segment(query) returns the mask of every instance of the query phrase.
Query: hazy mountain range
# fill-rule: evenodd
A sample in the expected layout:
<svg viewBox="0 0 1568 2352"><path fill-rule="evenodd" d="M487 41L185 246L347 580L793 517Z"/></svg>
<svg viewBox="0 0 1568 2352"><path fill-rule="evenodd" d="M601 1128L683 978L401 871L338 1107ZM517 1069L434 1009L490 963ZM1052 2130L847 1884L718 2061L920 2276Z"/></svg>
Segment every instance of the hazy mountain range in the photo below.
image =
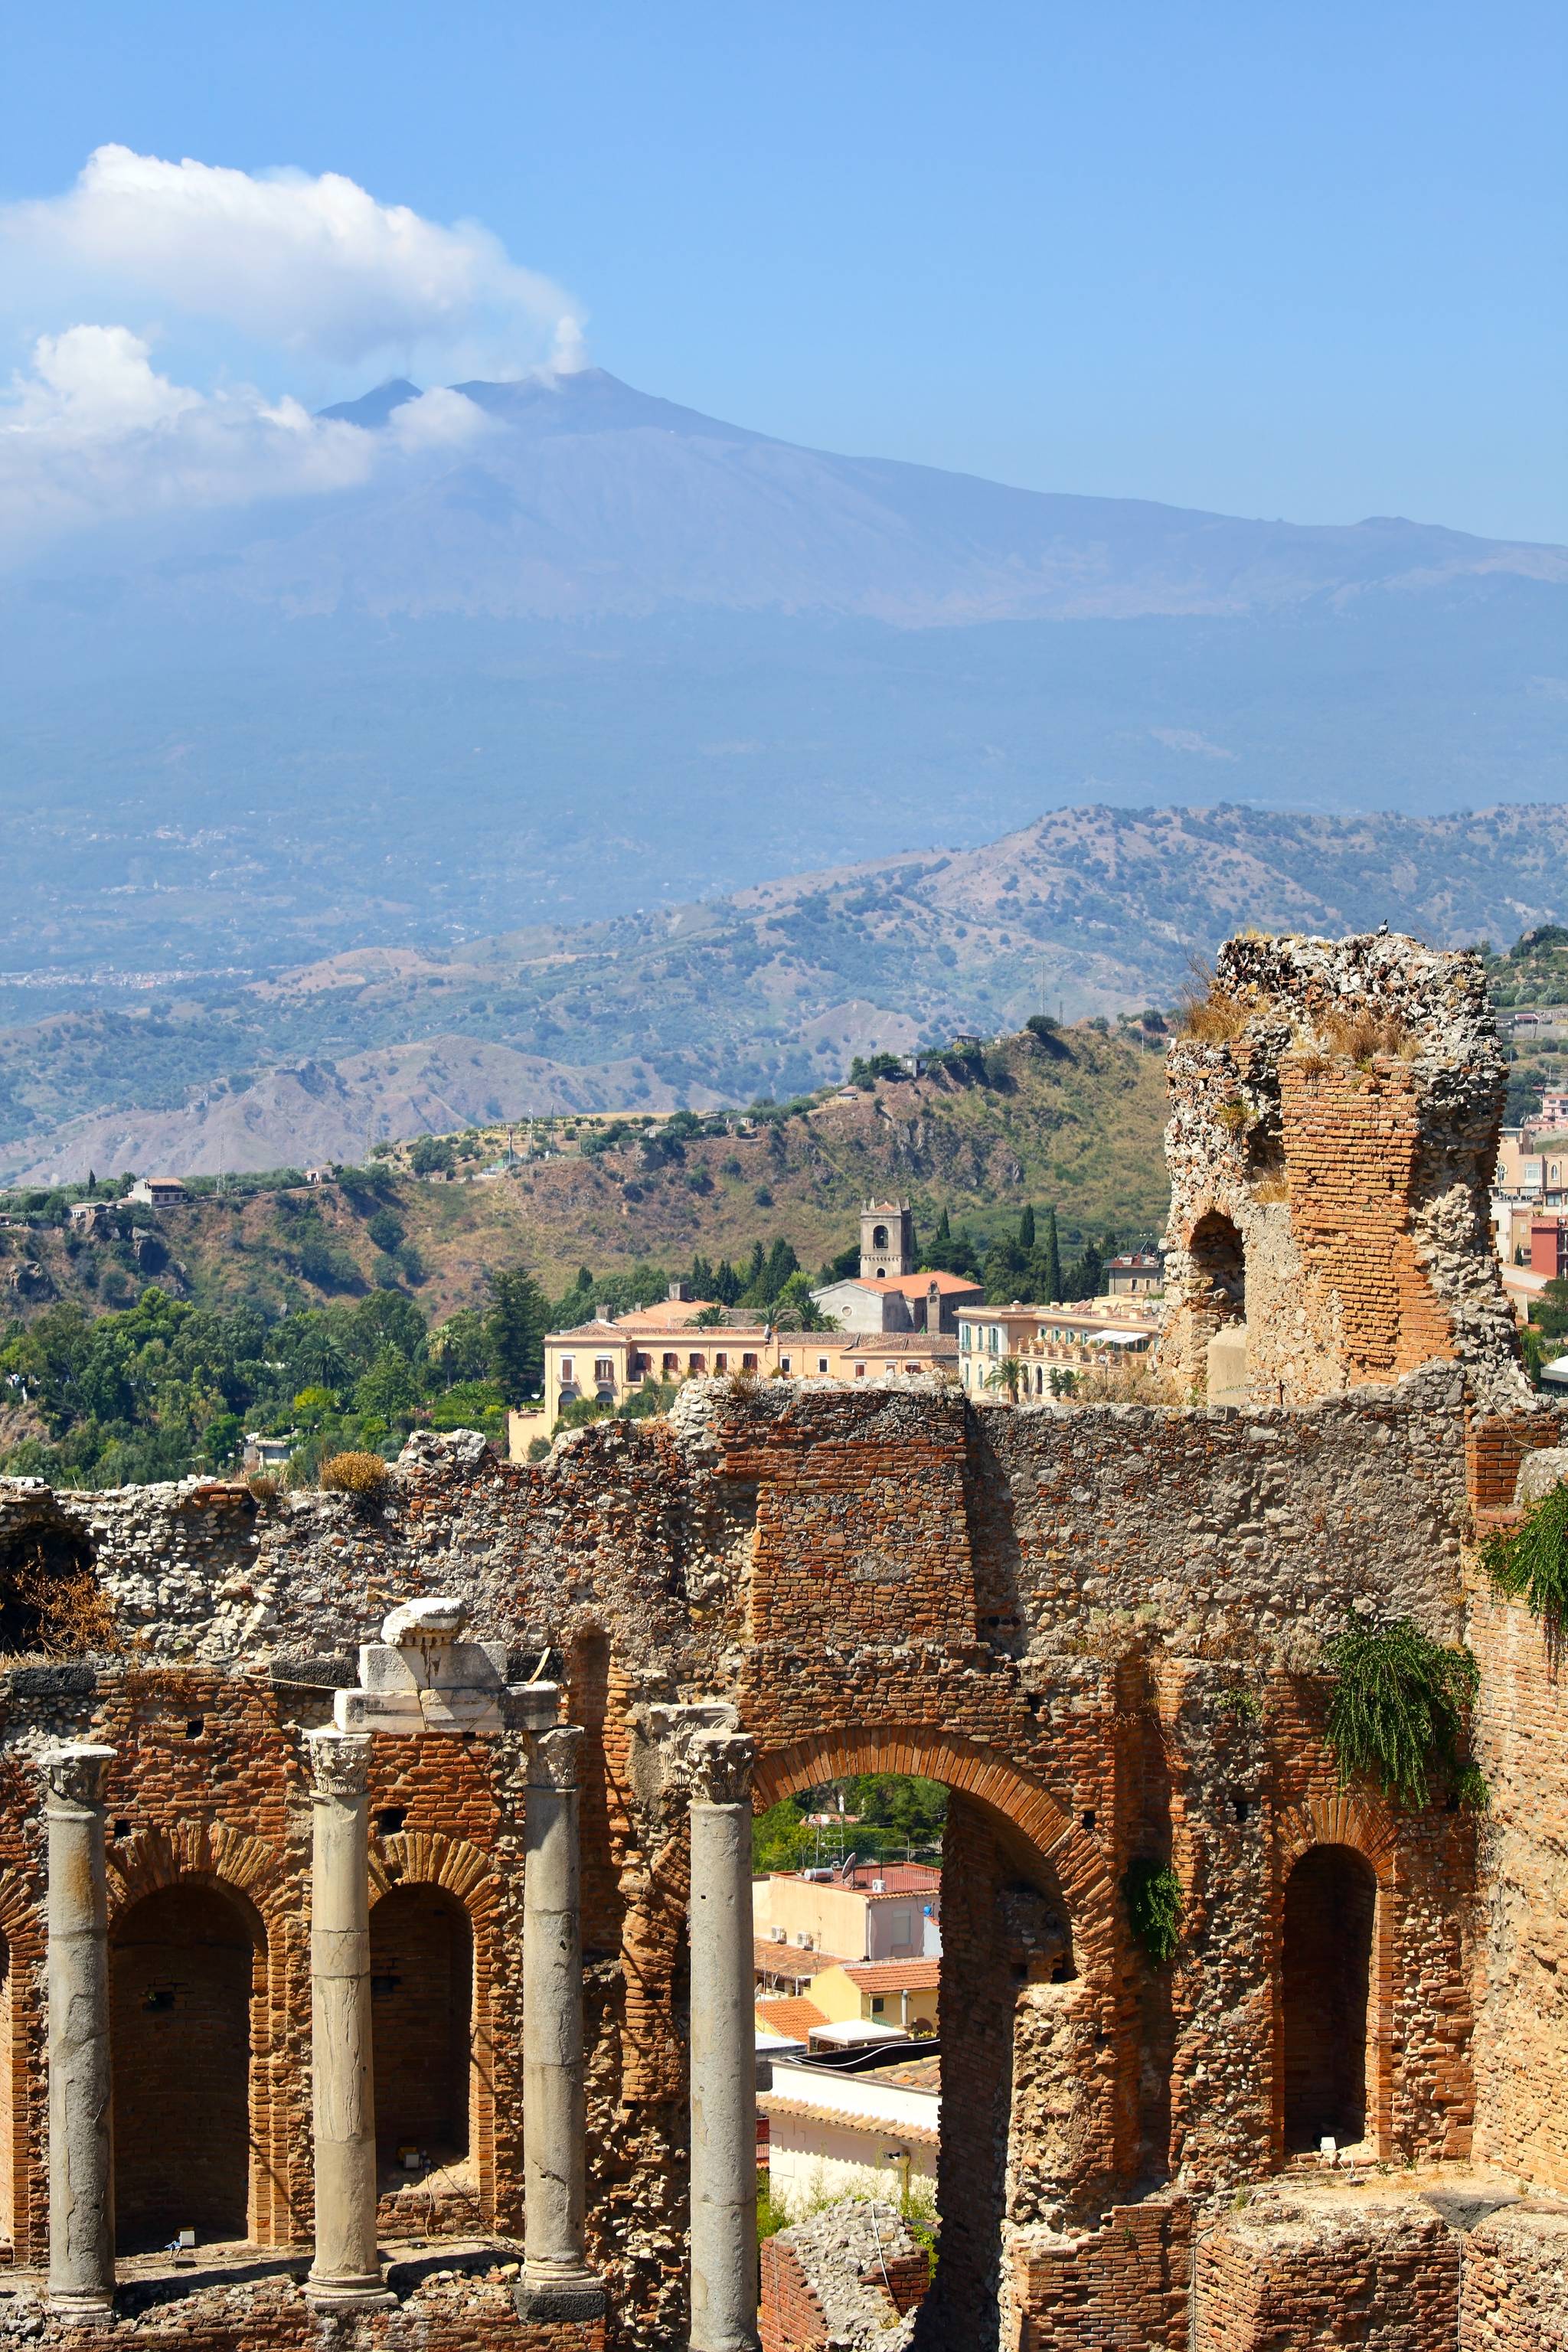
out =
<svg viewBox="0 0 1568 2352"><path fill-rule="evenodd" d="M1225 803L1414 814L1561 796L1568 683L1568 553L1388 518L1331 527L1228 518L1140 501L1039 494L911 465L807 450L641 394L593 369L559 378L461 385L452 437L400 443L397 415L413 387L388 385L328 419L383 452L356 488L123 526L54 547L0 586L0 849L11 886L0 904L0 971L274 968L373 941L437 947L546 919L578 922L724 894L769 876L902 855L934 841L973 847L1058 806Z"/></svg>
<svg viewBox="0 0 1568 2352"><path fill-rule="evenodd" d="M1568 914L1562 810L1536 806L1427 820L1373 814L1353 819L1241 809L1120 811L1099 807L1057 812L984 848L919 854L767 882L721 899L584 926L536 926L446 949L363 946L258 979L58 994L54 1009L0 1031L0 1171L42 1180L130 1168L205 1171L362 1157L369 1141L562 1108L656 1108L788 1096L839 1078L853 1055L944 1041L956 1030L1012 1027L1037 1009L1075 1014L1172 1003L1193 957L1242 923L1335 933L1387 922L1436 942L1509 941L1532 924Z"/></svg>

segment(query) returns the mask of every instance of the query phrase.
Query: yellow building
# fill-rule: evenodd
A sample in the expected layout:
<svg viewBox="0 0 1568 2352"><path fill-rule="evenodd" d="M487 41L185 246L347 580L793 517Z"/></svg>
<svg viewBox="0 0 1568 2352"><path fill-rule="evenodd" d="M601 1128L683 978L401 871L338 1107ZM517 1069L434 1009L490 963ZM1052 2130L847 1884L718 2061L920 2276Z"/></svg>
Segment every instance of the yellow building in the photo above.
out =
<svg viewBox="0 0 1568 2352"><path fill-rule="evenodd" d="M1101 1366L1119 1356L1146 1354L1159 1333L1162 1304L1140 1297L1103 1297L1071 1304L960 1307L957 1311L960 1377L964 1391L977 1401L1005 1401L1006 1391L994 1381L999 1363L1008 1356L1019 1360L1022 1366L1020 1394L1030 1399L1052 1394L1051 1370L1074 1371Z"/></svg>
<svg viewBox="0 0 1568 2352"><path fill-rule="evenodd" d="M908 1958L882 1962L837 1963L813 1977L808 2000L830 2024L861 2021L890 2027L909 2035L934 2033L938 2026L940 1959L935 1958Z"/></svg>
<svg viewBox="0 0 1568 2352"><path fill-rule="evenodd" d="M549 1333L544 1341L544 1394L538 1409L509 1414L509 1450L513 1459L522 1459L534 1438L548 1437L563 1410L585 1397L616 1411L648 1383L679 1383L688 1379L741 1374L795 1380L831 1379L893 1386L917 1377L957 1377L957 1337L939 1332L809 1332L776 1328L754 1309L731 1308L683 1296L684 1285L675 1284L668 1299L616 1316L604 1311L579 1326Z"/></svg>

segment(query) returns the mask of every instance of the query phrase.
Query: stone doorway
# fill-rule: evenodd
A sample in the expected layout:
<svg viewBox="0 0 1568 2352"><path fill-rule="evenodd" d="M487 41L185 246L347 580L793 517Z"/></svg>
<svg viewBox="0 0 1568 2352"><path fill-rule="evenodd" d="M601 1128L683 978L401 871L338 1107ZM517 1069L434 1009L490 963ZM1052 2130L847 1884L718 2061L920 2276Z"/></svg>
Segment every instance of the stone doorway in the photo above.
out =
<svg viewBox="0 0 1568 2352"><path fill-rule="evenodd" d="M166 2247L184 2230L195 2230L198 2242L244 2241L249 2230L252 2132L250 2116L251 2003L266 1961L261 1927L236 1898L214 1885L177 1885L145 1895L124 1913L111 1934L110 1979L116 2229L122 2252Z"/></svg>
<svg viewBox="0 0 1568 2352"><path fill-rule="evenodd" d="M1359 2145L1366 2137L1369 2118L1368 2033L1377 1881L1371 1864L1350 1846L1321 1845L1309 1848L1291 1870L1285 1894L1281 1967L1284 2143L1286 2155L1314 2151L1328 2136L1341 2147Z"/></svg>
<svg viewBox="0 0 1568 2352"><path fill-rule="evenodd" d="M458 2174L467 2182L470 2146L474 1944L468 1911L452 1894L431 1885L395 1885L374 1906L370 1924L374 2105L378 2159L386 2186L430 2180L435 2174Z"/></svg>

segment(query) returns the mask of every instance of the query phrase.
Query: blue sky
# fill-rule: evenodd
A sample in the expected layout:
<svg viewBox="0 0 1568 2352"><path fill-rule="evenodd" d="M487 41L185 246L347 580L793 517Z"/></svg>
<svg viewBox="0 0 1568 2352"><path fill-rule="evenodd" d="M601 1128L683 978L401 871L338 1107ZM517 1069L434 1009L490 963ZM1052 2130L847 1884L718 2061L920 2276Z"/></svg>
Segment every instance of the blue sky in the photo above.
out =
<svg viewBox="0 0 1568 2352"><path fill-rule="evenodd" d="M475 220L585 317L588 356L644 387L796 440L962 467L1034 487L1128 495L1315 521L1398 512L1499 535L1568 540L1564 433L1564 15L1560 5L499 5L275 1L266 9L73 0L9 19L0 112L0 203L58 197L104 143L247 172L336 173L437 224ZM167 289L118 285L112 261L62 273L25 253L0 291L1 374L26 364L31 338L86 323L130 329L168 375L207 388L233 376L314 403L361 388L374 372L320 334L183 312ZM418 346L426 373L469 355L458 334Z"/></svg>

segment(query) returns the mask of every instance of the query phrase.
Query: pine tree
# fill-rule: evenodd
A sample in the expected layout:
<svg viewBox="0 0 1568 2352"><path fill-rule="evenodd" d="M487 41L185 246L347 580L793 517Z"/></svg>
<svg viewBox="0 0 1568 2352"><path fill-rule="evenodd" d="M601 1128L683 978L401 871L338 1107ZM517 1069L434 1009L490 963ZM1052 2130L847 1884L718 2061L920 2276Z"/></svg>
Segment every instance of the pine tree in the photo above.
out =
<svg viewBox="0 0 1568 2352"><path fill-rule="evenodd" d="M484 1321L491 1371L509 1404L518 1404L542 1389L543 1377L543 1337L549 1314L542 1293L526 1270L521 1267L489 1275L490 1304Z"/></svg>
<svg viewBox="0 0 1568 2352"><path fill-rule="evenodd" d="M771 1304L777 1297L784 1284L798 1268L798 1260L792 1245L781 1237L773 1243L763 1276L763 1286L765 1303Z"/></svg>

